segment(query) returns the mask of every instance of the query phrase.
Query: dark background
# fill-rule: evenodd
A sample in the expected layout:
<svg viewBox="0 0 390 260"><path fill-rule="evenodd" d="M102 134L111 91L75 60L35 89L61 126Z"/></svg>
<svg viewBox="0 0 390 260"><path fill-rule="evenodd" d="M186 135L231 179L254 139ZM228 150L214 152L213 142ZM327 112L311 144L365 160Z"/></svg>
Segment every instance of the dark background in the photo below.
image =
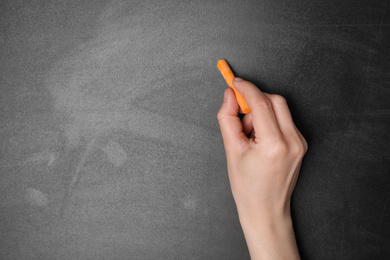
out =
<svg viewBox="0 0 390 260"><path fill-rule="evenodd" d="M321 1L298 0L230 1L85 1L9 0L0 3L0 143L0 259L248 259L249 255L239 223L227 176L224 150L216 117L227 86L217 68L217 60L225 58L237 75L254 82L263 91L280 94L286 97L297 125L310 144L292 200L293 219L300 252L303 259L390 259L390 142L389 138L390 112L390 1L369 0Z"/></svg>

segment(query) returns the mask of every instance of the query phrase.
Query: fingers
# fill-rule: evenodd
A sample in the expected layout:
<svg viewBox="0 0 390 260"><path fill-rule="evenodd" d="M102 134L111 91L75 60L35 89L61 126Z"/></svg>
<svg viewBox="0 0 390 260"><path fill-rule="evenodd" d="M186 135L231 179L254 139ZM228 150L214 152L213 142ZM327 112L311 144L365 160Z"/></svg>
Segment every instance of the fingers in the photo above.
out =
<svg viewBox="0 0 390 260"><path fill-rule="evenodd" d="M286 101L282 96L278 95L263 93L253 84L247 81L238 81L234 80L233 84L237 91L243 95L248 105L252 112L244 116L242 123L237 114L241 111L235 97L233 90L229 88L225 89L226 100L222 105L217 115L227 155L233 152L240 152L249 142L248 135L255 140L255 142L263 140L273 141L276 140L282 140L286 141L290 148L297 152L295 154L304 154L307 150L307 143L294 124L291 114Z"/></svg>
<svg viewBox="0 0 390 260"><path fill-rule="evenodd" d="M242 95L243 95L251 111L251 116L253 124L258 140L264 139L268 139L281 138L282 135L272 108L272 104L267 98L255 85L250 82L240 79L236 78L233 80L233 84L236 90Z"/></svg>
<svg viewBox="0 0 390 260"><path fill-rule="evenodd" d="M248 142L247 138L243 131L243 126L239 117L238 118L239 106L235 98L235 95L232 89L228 88L225 91L226 99L223 103L217 115L217 118L219 123L224 144L227 155L242 148L244 144Z"/></svg>
<svg viewBox="0 0 390 260"><path fill-rule="evenodd" d="M264 94L270 101L278 124L281 131L285 137L294 136L298 137L295 129L295 125L292 118L291 114L286 101L283 97L279 95L271 94L264 93Z"/></svg>
<svg viewBox="0 0 390 260"><path fill-rule="evenodd" d="M294 123L289 109L286 101L283 97L279 95L271 94L264 93L266 97L270 100L276 118L280 129L283 135L287 141L292 146L298 146L298 149L303 149L303 155L307 150L307 145L306 141L296 127Z"/></svg>

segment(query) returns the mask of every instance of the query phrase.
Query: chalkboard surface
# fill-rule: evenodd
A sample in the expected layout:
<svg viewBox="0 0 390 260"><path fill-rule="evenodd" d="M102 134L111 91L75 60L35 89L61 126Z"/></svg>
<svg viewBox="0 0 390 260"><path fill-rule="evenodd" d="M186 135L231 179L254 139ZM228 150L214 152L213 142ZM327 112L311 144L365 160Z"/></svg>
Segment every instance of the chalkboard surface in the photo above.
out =
<svg viewBox="0 0 390 260"><path fill-rule="evenodd" d="M216 118L226 85L217 68L218 59L227 59L236 75L254 82L262 91L285 95L297 125L310 144L292 200L293 218L299 249L303 259L390 259L390 126L390 2L385 0L308 1L254 0L232 1L148 1L98 1L8 0L0 4L0 244L0 259L250 259L238 219L227 176L225 154Z"/></svg>

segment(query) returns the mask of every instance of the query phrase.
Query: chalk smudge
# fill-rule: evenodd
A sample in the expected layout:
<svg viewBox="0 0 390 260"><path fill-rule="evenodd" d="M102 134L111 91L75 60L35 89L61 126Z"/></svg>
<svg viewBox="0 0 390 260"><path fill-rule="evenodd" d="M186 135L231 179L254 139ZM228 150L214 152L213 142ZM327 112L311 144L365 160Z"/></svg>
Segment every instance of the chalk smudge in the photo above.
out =
<svg viewBox="0 0 390 260"><path fill-rule="evenodd" d="M99 148L106 154L110 163L117 167L124 165L129 156L122 146L114 142L108 143L106 147L100 148L94 143L116 131L124 131L147 138L169 143L179 147L192 147L197 153L209 154L212 149L207 140L215 140L218 135L207 130L200 126L143 107L143 101L156 91L174 86L177 82L176 77L190 72L195 77L198 72L192 69L193 66L203 67L203 63L194 54L196 50L186 51L186 47L194 46L194 41L188 41L188 36L183 37L182 33L187 31L186 17L182 17L179 21L162 19L166 12L173 12L170 7L140 3L131 5L124 1L113 1L104 8L97 19L89 38L76 40L71 48L58 54L50 69L45 76L44 84L52 96L55 114L59 122L58 126L66 137L66 153L71 154L73 150L86 146L84 153L78 161L63 198L61 213L62 216L80 179L80 174L85 171L85 163L93 149ZM167 30L173 25L179 30ZM152 12L147 12L147 8L153 8ZM199 35L203 35L204 31L199 30ZM161 13L161 17L156 17L156 13ZM155 12L162 7L161 12Z"/></svg>
<svg viewBox="0 0 390 260"><path fill-rule="evenodd" d="M183 206L186 210L194 212L197 208L198 207L199 199L195 197L191 196L186 196L184 200L182 202Z"/></svg>
<svg viewBox="0 0 390 260"><path fill-rule="evenodd" d="M118 142L110 141L107 145L101 148L102 151L105 152L110 162L117 167L118 167L124 164L126 161L128 157L127 153Z"/></svg>
<svg viewBox="0 0 390 260"><path fill-rule="evenodd" d="M62 200L62 203L60 211L60 217L63 218L66 210L71 198L73 192L76 187L77 183L79 182L81 173L83 170L84 165L95 145L96 139L94 138L88 143L84 153L83 153L70 182L67 191L66 191Z"/></svg>
<svg viewBox="0 0 390 260"><path fill-rule="evenodd" d="M44 164L48 166L52 166L56 160L57 158L57 154L54 152L38 152L33 155L25 160L24 164Z"/></svg>
<svg viewBox="0 0 390 260"><path fill-rule="evenodd" d="M42 192L40 190L29 187L25 191L25 196L28 203L32 206L38 206L42 207L48 205L49 201L46 195Z"/></svg>

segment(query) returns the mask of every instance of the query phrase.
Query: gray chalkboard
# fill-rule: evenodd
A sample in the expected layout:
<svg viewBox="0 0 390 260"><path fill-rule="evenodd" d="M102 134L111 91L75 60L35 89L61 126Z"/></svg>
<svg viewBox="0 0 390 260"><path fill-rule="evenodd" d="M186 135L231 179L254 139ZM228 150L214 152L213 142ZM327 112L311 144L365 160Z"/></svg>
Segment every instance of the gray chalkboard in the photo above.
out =
<svg viewBox="0 0 390 260"><path fill-rule="evenodd" d="M218 59L227 59L236 75L252 81L263 91L280 94L286 97L297 125L310 144L292 200L293 219L300 252L303 259L390 259L390 142L389 138L390 110L390 29L389 0L304 1L247 0L241 1L148 1L82 1L76 0L62 1L46 0L18 1L8 0L0 4L0 259L250 259L239 223L227 176L225 154L216 118L226 85L217 68Z"/></svg>

